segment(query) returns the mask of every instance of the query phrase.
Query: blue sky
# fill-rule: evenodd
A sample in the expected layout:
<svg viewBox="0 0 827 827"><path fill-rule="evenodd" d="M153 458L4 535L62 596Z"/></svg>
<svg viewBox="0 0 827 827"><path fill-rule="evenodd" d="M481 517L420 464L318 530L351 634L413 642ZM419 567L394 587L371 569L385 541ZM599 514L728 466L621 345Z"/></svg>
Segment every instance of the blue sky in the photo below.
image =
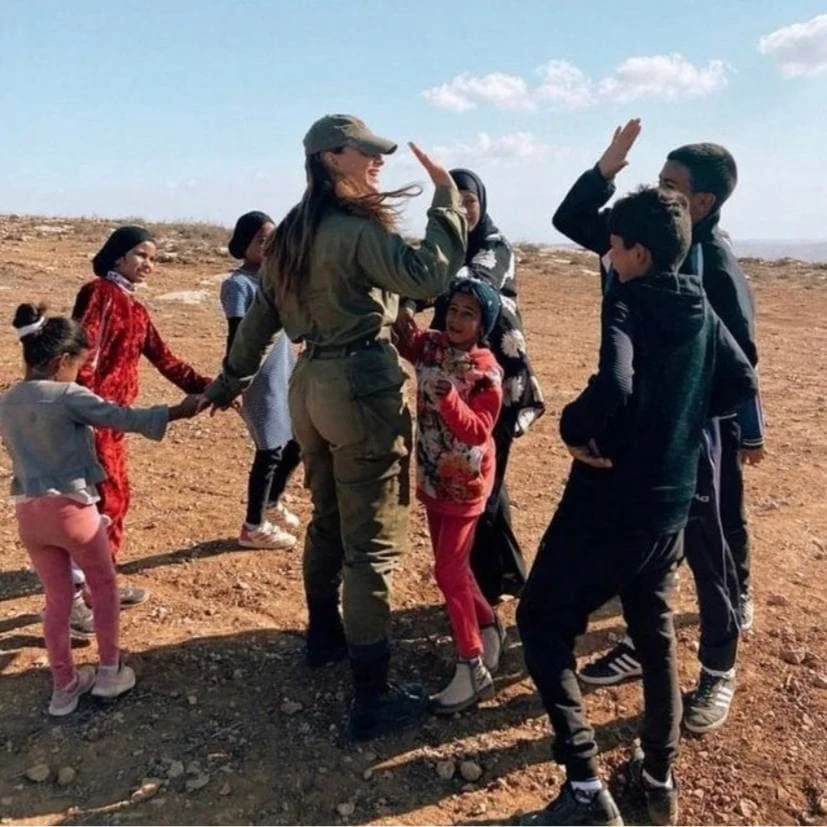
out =
<svg viewBox="0 0 827 827"><path fill-rule="evenodd" d="M490 213L513 240L558 241L548 219L577 173L595 162L616 124L637 115L645 128L618 185L622 191L655 179L667 150L688 141L713 140L729 146L739 162L741 182L725 214L725 225L738 238L826 239L827 195L823 124L827 101L827 3L804 0L702 0L681 4L529 0L475 3L305 0L297 2L254 0L155 0L126 4L80 0L3 0L0 33L0 212L200 219L231 223L243 210L264 209L278 219L298 197L303 185L301 138L312 120L328 111L361 115L375 131L403 143L411 138L449 164L475 168L488 184ZM386 167L386 185L422 180L422 173L403 147ZM408 207L410 230L421 229L425 198Z"/></svg>

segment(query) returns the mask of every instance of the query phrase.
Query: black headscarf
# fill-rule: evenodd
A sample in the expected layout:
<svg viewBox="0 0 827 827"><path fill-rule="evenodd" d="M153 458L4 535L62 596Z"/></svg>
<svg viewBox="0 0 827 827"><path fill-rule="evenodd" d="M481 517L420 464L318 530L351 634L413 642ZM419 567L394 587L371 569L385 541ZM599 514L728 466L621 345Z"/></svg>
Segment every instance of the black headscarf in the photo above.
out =
<svg viewBox="0 0 827 827"><path fill-rule="evenodd" d="M242 215L236 223L233 234L228 244L228 250L235 259L244 259L246 251L251 242L262 226L267 223L274 223L270 216L260 211L252 211Z"/></svg>
<svg viewBox="0 0 827 827"><path fill-rule="evenodd" d="M494 327L500 314L501 304L499 293L488 283L477 279L463 278L455 278L449 285L446 295L449 301L457 293L465 294L473 296L480 306L482 339L487 339Z"/></svg>
<svg viewBox="0 0 827 827"><path fill-rule="evenodd" d="M154 241L149 231L142 227L126 225L117 229L111 234L102 247L94 257L92 261L93 272L100 277L105 277L107 273L115 268L117 260L125 255L136 246L146 241Z"/></svg>
<svg viewBox="0 0 827 827"><path fill-rule="evenodd" d="M480 204L480 218L478 224L469 234L465 263L469 264L474 257L485 245L485 240L488 236L500 232L487 212L487 197L485 185L475 173L467 169L461 168L452 169L449 173L460 191L468 191L476 195Z"/></svg>

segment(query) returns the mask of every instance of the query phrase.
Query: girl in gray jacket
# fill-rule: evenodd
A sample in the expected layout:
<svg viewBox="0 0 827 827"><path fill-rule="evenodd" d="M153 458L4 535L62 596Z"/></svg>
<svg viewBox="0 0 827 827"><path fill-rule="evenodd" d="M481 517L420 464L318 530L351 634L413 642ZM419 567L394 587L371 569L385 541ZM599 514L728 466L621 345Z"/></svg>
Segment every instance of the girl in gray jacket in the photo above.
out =
<svg viewBox="0 0 827 827"><path fill-rule="evenodd" d="M175 406L160 405L143 409L117 407L76 383L77 375L89 355L90 343L81 325L64 317L45 318L44 308L25 304L18 306L13 323L22 344L26 369L24 379L0 395L0 436L13 462L11 493L15 500L20 537L42 582L46 598L44 634L54 687L48 713L55 716L69 715L77 707L79 696L89 690L98 697L114 698L135 686L134 670L122 663L119 645L119 598L106 528L95 505L99 498L96 486L106 477L94 450L92 426L139 433L155 441L163 438L169 421L194 416L198 397L188 397ZM74 593L71 571L73 561L84 572L91 596L100 661L97 671L91 665L75 669L71 651L69 621Z"/></svg>

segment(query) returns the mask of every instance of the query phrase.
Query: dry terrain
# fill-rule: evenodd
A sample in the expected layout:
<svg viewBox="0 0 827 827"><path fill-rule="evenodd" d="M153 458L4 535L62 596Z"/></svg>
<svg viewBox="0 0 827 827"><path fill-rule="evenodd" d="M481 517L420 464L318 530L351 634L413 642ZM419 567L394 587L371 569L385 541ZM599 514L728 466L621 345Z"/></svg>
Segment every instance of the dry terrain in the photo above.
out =
<svg viewBox="0 0 827 827"><path fill-rule="evenodd" d="M3 823L91 824L330 823L504 823L552 797L561 774L549 761L550 731L522 664L512 602L502 608L511 639L494 700L451 720L426 719L418 729L357 748L339 740L350 686L345 664L310 673L302 661L304 613L299 552L241 551L236 546L251 447L239 417L230 413L173 425L163 444L130 439L133 498L122 576L153 591L150 602L123 615L123 643L140 679L133 693L107 706L84 700L75 715L56 723L46 715L49 680L38 613L43 601L17 537L11 502L0 500L0 813ZM742 647L736 701L726 729L700 739L685 739L678 765L683 824L810 824L824 821L827 810L827 634L824 629L827 563L827 265L745 260L759 306L759 339L770 456L746 474L754 545L757 621ZM533 360L547 395L548 413L516 447L510 469L518 536L530 557L554 509L567 470L567 456L556 434L559 409L581 386L595 363L599 295L593 255L525 248L520 257L521 300ZM46 298L54 312L69 312L76 290L90 275L89 259L112 226L104 222L33 219L0 217L0 387L14 382L20 374L20 352L9 323L16 302ZM163 255L149 287L141 294L171 347L208 373L219 365L226 334L217 299L219 279L230 269L222 230L205 226L158 226ZM446 618L431 573L430 547L421 514L417 510L395 595L395 671L437 689L450 673L452 653ZM623 794L622 771L642 708L636 684L591 692L586 701L602 747L601 761L630 823L642 816ZM688 689L696 678L697 629L692 578L683 573L676 601L683 685ZM621 630L621 619L607 607L578 646L583 659L607 647ZM142 402L173 401L179 394L145 363L142 369ZM298 474L291 486L292 508L307 520L309 502ZM75 646L78 663L95 662L94 643ZM3 453L0 470L6 480L10 463Z"/></svg>

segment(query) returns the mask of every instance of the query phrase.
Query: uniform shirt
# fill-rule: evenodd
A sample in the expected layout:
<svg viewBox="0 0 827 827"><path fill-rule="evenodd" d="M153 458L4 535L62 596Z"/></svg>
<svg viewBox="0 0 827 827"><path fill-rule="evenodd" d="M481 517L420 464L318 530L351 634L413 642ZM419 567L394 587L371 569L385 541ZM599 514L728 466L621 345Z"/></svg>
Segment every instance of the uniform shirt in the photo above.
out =
<svg viewBox="0 0 827 827"><path fill-rule="evenodd" d="M290 339L321 347L341 347L378 337L381 331L395 322L398 312L400 293L417 299L441 294L463 264L467 239L467 223L460 207L458 191L453 187L437 187L429 212L425 236L420 246L415 248L398 234L387 232L374 220L355 216L340 210L331 210L322 217L316 234L306 281L299 297L290 296L283 302L278 300L272 271L273 259L268 258L261 272L261 288L239 327L220 376L205 392L212 403L226 404L241 391L258 369L266 348L282 328Z"/></svg>

